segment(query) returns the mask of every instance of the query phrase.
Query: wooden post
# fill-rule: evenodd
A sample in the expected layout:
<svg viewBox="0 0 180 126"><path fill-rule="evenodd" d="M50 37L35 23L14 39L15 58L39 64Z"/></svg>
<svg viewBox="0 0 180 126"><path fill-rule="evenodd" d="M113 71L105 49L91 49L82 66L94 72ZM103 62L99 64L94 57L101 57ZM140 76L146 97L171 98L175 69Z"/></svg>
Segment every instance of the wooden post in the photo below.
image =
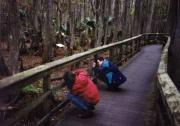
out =
<svg viewBox="0 0 180 126"><path fill-rule="evenodd" d="M134 53L133 52L133 41L134 43L133 39L130 44L130 57L132 57Z"/></svg>
<svg viewBox="0 0 180 126"><path fill-rule="evenodd" d="M125 52L126 57L126 61L128 59L127 56L129 52L129 42L126 43L126 49L125 50L126 54Z"/></svg>
<svg viewBox="0 0 180 126"><path fill-rule="evenodd" d="M119 48L120 52L119 54L119 58L120 62L119 61L118 65L122 65L122 55L123 51L122 44Z"/></svg>
<svg viewBox="0 0 180 126"><path fill-rule="evenodd" d="M140 41L141 43L141 38L139 38L137 39L138 43L138 50L139 52L141 48L141 44Z"/></svg>
<svg viewBox="0 0 180 126"><path fill-rule="evenodd" d="M145 44L145 35L143 35L141 41L141 46L142 48Z"/></svg>
<svg viewBox="0 0 180 126"><path fill-rule="evenodd" d="M133 46L133 54L137 53L136 52L135 45L136 47L136 41L134 41L132 42Z"/></svg>
<svg viewBox="0 0 180 126"><path fill-rule="evenodd" d="M47 92L50 88L50 75L48 75L44 77L43 82L43 88L44 92Z"/></svg>
<svg viewBox="0 0 180 126"><path fill-rule="evenodd" d="M109 57L110 61L114 62L113 61L113 59L115 51L114 48L110 48L109 53Z"/></svg>
<svg viewBox="0 0 180 126"><path fill-rule="evenodd" d="M137 53L137 42L138 41L134 40L134 50L135 52L133 53Z"/></svg>

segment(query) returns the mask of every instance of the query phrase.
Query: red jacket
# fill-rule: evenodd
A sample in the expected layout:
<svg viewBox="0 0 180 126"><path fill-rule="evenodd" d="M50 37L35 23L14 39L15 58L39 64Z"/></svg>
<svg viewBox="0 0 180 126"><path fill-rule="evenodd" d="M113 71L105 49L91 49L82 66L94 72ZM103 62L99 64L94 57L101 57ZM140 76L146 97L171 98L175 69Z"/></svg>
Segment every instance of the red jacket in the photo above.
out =
<svg viewBox="0 0 180 126"><path fill-rule="evenodd" d="M74 72L76 75L75 81L73 86L72 89L72 93L75 95L79 95L85 100L90 103L97 104L99 101L99 94L98 90L96 86L89 77L88 73L84 70L82 69L78 69L75 71Z"/></svg>

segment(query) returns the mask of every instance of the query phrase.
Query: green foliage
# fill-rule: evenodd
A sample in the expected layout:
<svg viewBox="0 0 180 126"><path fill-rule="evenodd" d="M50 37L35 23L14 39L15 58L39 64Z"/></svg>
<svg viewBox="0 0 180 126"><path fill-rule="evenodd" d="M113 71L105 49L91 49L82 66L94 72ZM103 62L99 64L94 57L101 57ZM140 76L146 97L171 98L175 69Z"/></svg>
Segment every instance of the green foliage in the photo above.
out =
<svg viewBox="0 0 180 126"><path fill-rule="evenodd" d="M135 10L135 8L131 8L130 13L131 16L134 16Z"/></svg>
<svg viewBox="0 0 180 126"><path fill-rule="evenodd" d="M19 13L20 19L21 21L25 21L25 18L29 17L28 16L28 12L27 11L23 9L19 9Z"/></svg>
<svg viewBox="0 0 180 126"><path fill-rule="evenodd" d="M134 16L135 12L135 0L133 0L129 11L130 15L130 16Z"/></svg>
<svg viewBox="0 0 180 126"><path fill-rule="evenodd" d="M112 25L114 21L114 17L112 16L108 16L104 18L104 21L108 23L108 25Z"/></svg>
<svg viewBox="0 0 180 126"><path fill-rule="evenodd" d="M38 87L35 87L35 86L31 84L32 85L25 86L22 90L23 92L28 93L36 93L34 94L38 93L42 93L43 91L43 89Z"/></svg>
<svg viewBox="0 0 180 126"><path fill-rule="evenodd" d="M25 10L21 9L19 9L20 15L21 16L26 17L27 16L27 12Z"/></svg>
<svg viewBox="0 0 180 126"><path fill-rule="evenodd" d="M83 47L81 47L81 45L80 38L76 38L75 43L75 47L78 52L82 52L83 51Z"/></svg>
<svg viewBox="0 0 180 126"><path fill-rule="evenodd" d="M87 17L86 19L85 17L84 23L92 29L95 29L96 21L94 18Z"/></svg>
<svg viewBox="0 0 180 126"><path fill-rule="evenodd" d="M53 18L52 23L53 21L53 29L55 33L58 33L60 29L60 27L59 27L57 18Z"/></svg>
<svg viewBox="0 0 180 126"><path fill-rule="evenodd" d="M85 19L81 20L81 24L80 24L84 29L93 30L95 29L96 24L96 20L94 18L86 17Z"/></svg>
<svg viewBox="0 0 180 126"><path fill-rule="evenodd" d="M60 31L62 35L63 32L63 34L68 36L69 34L70 36L69 25L67 22L66 24L64 24L60 26Z"/></svg>
<svg viewBox="0 0 180 126"><path fill-rule="evenodd" d="M33 2L33 0L26 0L28 4L32 4Z"/></svg>
<svg viewBox="0 0 180 126"><path fill-rule="evenodd" d="M53 29L56 34L62 33L60 34L65 37L70 35L69 28L69 27L68 23L64 24L60 26L59 27L57 18L53 18L52 23L53 21Z"/></svg>
<svg viewBox="0 0 180 126"><path fill-rule="evenodd" d="M28 93L34 93L35 94L39 93L43 93L43 81L41 80L37 81L35 83L28 85L23 88L22 89L23 92Z"/></svg>

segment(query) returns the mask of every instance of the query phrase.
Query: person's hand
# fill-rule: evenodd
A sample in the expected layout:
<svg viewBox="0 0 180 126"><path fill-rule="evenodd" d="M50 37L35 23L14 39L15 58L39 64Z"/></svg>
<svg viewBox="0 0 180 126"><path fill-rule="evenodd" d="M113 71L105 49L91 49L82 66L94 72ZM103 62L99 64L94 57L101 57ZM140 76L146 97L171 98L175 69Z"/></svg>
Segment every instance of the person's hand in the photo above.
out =
<svg viewBox="0 0 180 126"><path fill-rule="evenodd" d="M93 68L96 67L96 63L94 61L92 66Z"/></svg>

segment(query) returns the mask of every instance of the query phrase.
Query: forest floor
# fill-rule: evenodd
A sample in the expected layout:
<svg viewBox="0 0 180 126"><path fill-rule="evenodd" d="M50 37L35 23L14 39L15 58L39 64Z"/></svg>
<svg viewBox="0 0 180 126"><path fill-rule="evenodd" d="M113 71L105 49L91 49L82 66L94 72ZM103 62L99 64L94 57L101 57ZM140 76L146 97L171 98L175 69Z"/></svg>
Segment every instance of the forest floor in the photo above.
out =
<svg viewBox="0 0 180 126"><path fill-rule="evenodd" d="M27 70L35 67L42 64L42 56L34 54L36 53L34 52L30 53L32 54L24 54L20 55L21 60L22 62L19 61L19 66L21 66L21 71ZM5 61L6 66L7 64L8 69L10 69L10 55L8 51L6 50L8 49L1 48L2 54ZM61 48L56 48L55 53L55 57L53 57L53 60L59 59L64 57L65 55L65 49ZM0 79L6 78L4 77L6 76L2 76L0 73Z"/></svg>
<svg viewBox="0 0 180 126"><path fill-rule="evenodd" d="M12 107L12 110L7 110L8 111L4 113L3 117L0 116L0 121L1 119L1 118L7 118L17 111L21 108L25 106L26 106L26 104L32 101L41 95L41 93L35 93L39 91L37 90L35 90L35 92L33 91L33 94L31 91L34 90L35 89L30 88L30 92L22 91L20 94L15 94L14 98L9 101L4 96L8 95L6 94L1 93L0 96L2 95L2 97L0 101L0 113L2 109L3 112L5 108L6 109L6 107ZM19 66L21 65L23 66L23 70L27 70L35 67L42 64L42 56L40 56L34 55L33 53L31 54L25 54L20 56L22 60L22 62L19 62ZM66 69L64 68L59 70L58 70L51 75L53 76L51 76L53 80L51 82L51 86L54 87L58 86L60 84L60 80L63 74ZM10 53L6 50L8 49L1 48L1 50L5 63L10 70ZM55 49L56 57L53 57L53 60L56 60L64 57L65 55L65 49L59 48ZM55 100L61 100L64 98L64 94L66 91L64 90L63 92L59 92L56 94L55 95ZM32 85L36 88L42 88L42 80L40 80L36 82ZM1 76L0 74L0 79L6 78L8 76ZM29 123L31 122L26 122ZM13 100L13 104L12 102ZM9 105L10 104L12 105Z"/></svg>

